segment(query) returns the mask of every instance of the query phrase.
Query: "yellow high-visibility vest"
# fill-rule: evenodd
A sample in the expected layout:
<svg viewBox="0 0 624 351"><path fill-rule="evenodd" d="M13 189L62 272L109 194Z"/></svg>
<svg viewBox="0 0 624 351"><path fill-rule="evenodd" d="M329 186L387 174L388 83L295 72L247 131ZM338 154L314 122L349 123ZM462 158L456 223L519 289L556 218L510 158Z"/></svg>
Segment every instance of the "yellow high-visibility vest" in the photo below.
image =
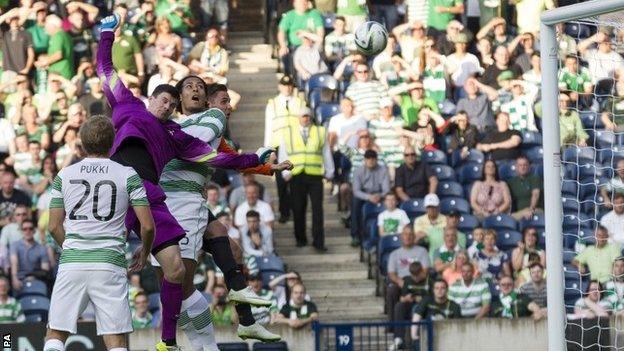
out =
<svg viewBox="0 0 624 351"><path fill-rule="evenodd" d="M287 107L281 104L277 104L277 98L273 98L268 101L269 105L273 106L273 110L274 114L271 119L271 127L272 133L271 146L276 147L280 144L279 136L281 135L281 131L289 125L293 117L297 118L297 115L300 109L306 106L305 101L297 96L292 96Z"/></svg>
<svg viewBox="0 0 624 351"><path fill-rule="evenodd" d="M292 171L293 176L303 173L310 175L317 175L321 176L324 174L323 157L323 149L325 142L325 128L321 126L311 125L309 128L309 134L307 143L305 143L301 134L299 122L296 124L292 124L282 133L286 147L289 160L293 163L294 167Z"/></svg>

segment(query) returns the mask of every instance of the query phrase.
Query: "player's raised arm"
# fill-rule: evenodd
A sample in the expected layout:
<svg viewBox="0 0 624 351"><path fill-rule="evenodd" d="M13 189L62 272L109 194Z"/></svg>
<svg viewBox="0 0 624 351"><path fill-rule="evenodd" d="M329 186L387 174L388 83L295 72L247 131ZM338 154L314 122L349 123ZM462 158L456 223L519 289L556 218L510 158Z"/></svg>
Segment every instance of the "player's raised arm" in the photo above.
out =
<svg viewBox="0 0 624 351"><path fill-rule="evenodd" d="M112 48L115 36L115 31L120 25L120 17L116 14L108 16L101 20L101 35L97 52L97 71L98 75L102 81L102 89L113 109L118 103L140 102L140 100L134 97L132 93L122 82L114 68L112 60Z"/></svg>

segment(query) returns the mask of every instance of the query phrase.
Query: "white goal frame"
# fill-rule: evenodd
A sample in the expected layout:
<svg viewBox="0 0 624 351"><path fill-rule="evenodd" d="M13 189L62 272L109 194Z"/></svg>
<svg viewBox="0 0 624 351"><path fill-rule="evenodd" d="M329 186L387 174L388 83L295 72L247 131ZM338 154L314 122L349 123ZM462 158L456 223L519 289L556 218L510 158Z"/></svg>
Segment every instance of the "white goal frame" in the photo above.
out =
<svg viewBox="0 0 624 351"><path fill-rule="evenodd" d="M546 242L546 259L548 267L547 281L548 329L548 351L566 351L565 331L566 321L564 294L563 250L561 186L561 157L560 150L558 97L559 93L558 80L559 60L555 24L596 16L624 9L624 0L594 0L587 2L558 8L544 12L541 16L540 37L540 42L542 77L542 102L543 114L542 118L543 132L544 171L545 220Z"/></svg>

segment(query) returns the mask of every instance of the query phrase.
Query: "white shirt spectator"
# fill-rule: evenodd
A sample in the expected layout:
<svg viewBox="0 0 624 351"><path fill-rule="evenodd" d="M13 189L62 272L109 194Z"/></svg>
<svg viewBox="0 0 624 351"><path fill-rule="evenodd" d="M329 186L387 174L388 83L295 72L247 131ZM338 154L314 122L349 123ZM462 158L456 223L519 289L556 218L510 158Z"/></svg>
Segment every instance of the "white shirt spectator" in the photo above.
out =
<svg viewBox="0 0 624 351"><path fill-rule="evenodd" d="M275 219L273 211L270 205L262 200L258 200L255 206L251 206L246 200L236 208L234 219L234 224L240 228L246 224L246 215L248 211L253 210L257 211L260 215L260 219L262 224L266 224L269 222L273 222Z"/></svg>
<svg viewBox="0 0 624 351"><path fill-rule="evenodd" d="M608 53L601 52L596 49L590 49L583 55L583 59L588 62L590 76L594 84L602 79L613 78L616 70L624 67L624 59L616 51L611 51Z"/></svg>
<svg viewBox="0 0 624 351"><path fill-rule="evenodd" d="M345 96L351 99L354 103L356 109L356 113L363 115L369 119L379 115L380 104L379 103L381 99L388 97L388 92L385 86L378 81L372 80L373 81L359 82L355 82L350 85L345 92Z"/></svg>
<svg viewBox="0 0 624 351"><path fill-rule="evenodd" d="M624 245L624 214L618 214L612 210L603 216L600 222L602 226L608 229L609 235L609 243L616 244L620 246Z"/></svg>
<svg viewBox="0 0 624 351"><path fill-rule="evenodd" d="M11 151L10 148L14 141L15 137L15 131L9 120L6 118L0 118L0 153L7 153L7 154Z"/></svg>
<svg viewBox="0 0 624 351"><path fill-rule="evenodd" d="M249 255L258 256L265 256L273 254L274 249L273 246L273 234L272 229L265 225L260 225L259 231L261 234L261 248L256 248L250 236L249 229L246 225L242 227L241 226L240 230L242 241L242 246L245 253Z"/></svg>
<svg viewBox="0 0 624 351"><path fill-rule="evenodd" d="M404 227L410 224L410 221L405 211L399 208L395 208L393 211L385 210L378 215L377 225L384 228L384 235L392 235L396 234L401 233Z"/></svg>
<svg viewBox="0 0 624 351"><path fill-rule="evenodd" d="M332 117L329 122L328 129L328 133L336 133L339 140L344 136L352 132L355 132L367 129L367 120L360 115L355 115L347 118L341 113ZM356 150L359 138L357 133L353 133L352 137L349 137L345 145ZM338 145L334 148L337 149Z"/></svg>
<svg viewBox="0 0 624 351"><path fill-rule="evenodd" d="M451 73L451 78L455 86L463 86L468 78L472 76L476 73L482 73L483 70L478 59L474 54L466 53L464 57L458 57L455 53L448 56L446 60L447 72Z"/></svg>

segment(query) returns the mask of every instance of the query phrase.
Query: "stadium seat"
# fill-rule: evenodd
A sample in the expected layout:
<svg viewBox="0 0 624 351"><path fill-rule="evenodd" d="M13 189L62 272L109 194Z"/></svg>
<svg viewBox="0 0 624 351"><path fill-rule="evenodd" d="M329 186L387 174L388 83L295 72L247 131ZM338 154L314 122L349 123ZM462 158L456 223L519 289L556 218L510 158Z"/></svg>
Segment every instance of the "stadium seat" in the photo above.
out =
<svg viewBox="0 0 624 351"><path fill-rule="evenodd" d="M576 182L571 180L563 180L561 186L562 195L569 197L576 197L579 193L579 187L580 189L579 183Z"/></svg>
<svg viewBox="0 0 624 351"><path fill-rule="evenodd" d="M27 296L42 296L47 297L48 291L46 284L44 282L34 279L36 280L27 280L23 285L22 289L21 289L16 297L21 298Z"/></svg>
<svg viewBox="0 0 624 351"><path fill-rule="evenodd" d="M579 212L581 207L579 202L578 199L574 198L566 197L562 197L562 202L563 212L566 213L575 214Z"/></svg>
<svg viewBox="0 0 624 351"><path fill-rule="evenodd" d="M595 163L595 150L590 147L569 147L564 150L563 156L563 160L566 162L572 163L580 165L591 163L591 164Z"/></svg>
<svg viewBox="0 0 624 351"><path fill-rule="evenodd" d="M499 230L497 232L498 236L496 244L499 249L505 251L511 250L516 247L519 241L522 241L522 234L514 230Z"/></svg>
<svg viewBox="0 0 624 351"><path fill-rule="evenodd" d="M262 343L258 342L253 344L253 346L252 351L288 351L288 347L286 343L287 342L282 341L281 342L269 343Z"/></svg>
<svg viewBox="0 0 624 351"><path fill-rule="evenodd" d="M422 160L429 164L436 164L447 165L447 158L445 153L439 150L432 150L428 151L425 151L422 155Z"/></svg>
<svg viewBox="0 0 624 351"><path fill-rule="evenodd" d="M25 322L28 323L38 323L45 322L47 318L46 314L42 313L33 313L31 314L25 314Z"/></svg>
<svg viewBox="0 0 624 351"><path fill-rule="evenodd" d="M584 282L579 279L566 279L565 281L564 298L566 302L566 305L573 305L582 295L586 291L588 283Z"/></svg>
<svg viewBox="0 0 624 351"><path fill-rule="evenodd" d="M600 150L599 155L599 159L601 163L605 166L609 167L616 167L617 160L624 159L624 147L616 146L616 147Z"/></svg>
<svg viewBox="0 0 624 351"><path fill-rule="evenodd" d="M333 26L336 15L335 14L330 12L331 13L326 13L322 15L324 28L325 28L325 34L329 34L333 30Z"/></svg>
<svg viewBox="0 0 624 351"><path fill-rule="evenodd" d="M601 130L596 130L594 133L594 143L597 149L610 149L618 145L618 141L616 135L613 131ZM590 147L589 149L593 151Z"/></svg>
<svg viewBox="0 0 624 351"><path fill-rule="evenodd" d="M432 168L436 175L439 181L455 181L456 177L454 169L449 166L443 165L433 165Z"/></svg>
<svg viewBox="0 0 624 351"><path fill-rule="evenodd" d="M598 129L602 129L605 127L601 119L596 112L590 111L579 111L579 116L581 120L582 124L584 128L593 130Z"/></svg>
<svg viewBox="0 0 624 351"><path fill-rule="evenodd" d="M571 23L566 23L564 29L565 33L575 39L580 40L588 38L592 35L591 28L590 26L577 22L573 22Z"/></svg>
<svg viewBox="0 0 624 351"><path fill-rule="evenodd" d="M543 161L542 163L532 164L531 167L531 173L538 176L543 177L544 172L543 171Z"/></svg>
<svg viewBox="0 0 624 351"><path fill-rule="evenodd" d="M247 343L241 342L235 342L231 343L218 343L217 346L220 351L249 351L249 347Z"/></svg>
<svg viewBox="0 0 624 351"><path fill-rule="evenodd" d="M459 219L458 228L461 231L468 235L469 234L471 235L474 228L479 227L480 224L478 218L472 215L468 214L462 214Z"/></svg>
<svg viewBox="0 0 624 351"><path fill-rule="evenodd" d="M485 155L480 150L474 149L469 149L468 154L463 160L459 152L455 152L451 154L451 166L458 167L464 164L471 163L483 164L485 160Z"/></svg>
<svg viewBox="0 0 624 351"><path fill-rule="evenodd" d="M313 91L317 91L323 88L334 90L339 90L339 84L337 80L331 75L326 73L321 73L319 74L315 74L310 77L307 82L305 88L305 93L308 98Z"/></svg>
<svg viewBox="0 0 624 351"><path fill-rule="evenodd" d="M376 247L379 237L379 229L377 223L377 218L371 218L365 222L364 229L364 239L362 244L365 251L369 251Z"/></svg>
<svg viewBox="0 0 624 351"><path fill-rule="evenodd" d="M319 106L322 102L323 104L322 97L322 92L319 90L313 90L308 97L308 104L311 109L315 110L317 106Z"/></svg>
<svg viewBox="0 0 624 351"><path fill-rule="evenodd" d="M271 256L256 257L256 261L257 261L260 272L267 271L284 271L284 264L283 260L279 257L275 255L269 255Z"/></svg>
<svg viewBox="0 0 624 351"><path fill-rule="evenodd" d="M398 235L393 235L389 236L384 236L379 239L377 254L378 256L379 271L384 277L386 274L388 257L391 252L401 247L401 241Z"/></svg>
<svg viewBox="0 0 624 351"><path fill-rule="evenodd" d="M419 198L415 199L411 199L402 203L399 208L403 209L407 214L412 221L416 217L420 216L426 212L426 210L423 203L423 199Z"/></svg>
<svg viewBox="0 0 624 351"><path fill-rule="evenodd" d="M498 166L498 170L499 178L504 181L507 181L512 178L516 176L516 170L515 161L508 161L506 162L500 162Z"/></svg>
<svg viewBox="0 0 624 351"><path fill-rule="evenodd" d="M460 183L465 184L471 183L478 180L482 179L483 169L483 165L475 163L467 163L460 167L459 172L458 170L459 175L459 179Z"/></svg>
<svg viewBox="0 0 624 351"><path fill-rule="evenodd" d="M464 191L463 187L459 183L452 181L446 181L438 183L436 193L440 198L448 197L464 197Z"/></svg>
<svg viewBox="0 0 624 351"><path fill-rule="evenodd" d="M532 216L532 218L528 220L524 219L520 222L519 228L522 232L526 227L531 227L535 228L539 231L543 231L545 228L545 224L544 215L539 213L537 213Z"/></svg>
<svg viewBox="0 0 624 351"><path fill-rule="evenodd" d="M577 267L569 265L564 265L563 270L564 268L564 276L565 280L569 280L571 281L575 279L578 280L582 280L583 278L580 273Z"/></svg>
<svg viewBox="0 0 624 351"><path fill-rule="evenodd" d="M370 202L366 202L362 208L362 221L365 222L369 219L371 218L375 218L376 219L379 214L385 210L385 206L383 204L379 203L380 204L375 204Z"/></svg>
<svg viewBox="0 0 624 351"><path fill-rule="evenodd" d="M529 148L537 146L542 146L542 136L539 132L525 131L523 132L522 133L522 144L521 144L523 148Z"/></svg>
<svg viewBox="0 0 624 351"><path fill-rule="evenodd" d="M567 250L564 250L563 253L563 262L565 266L565 264L569 264L573 261L577 254L576 252Z"/></svg>
<svg viewBox="0 0 624 351"><path fill-rule="evenodd" d="M543 147L541 146L534 146L523 151L524 155L529 159L531 163L543 163Z"/></svg>
<svg viewBox="0 0 624 351"><path fill-rule="evenodd" d="M156 292L148 295L148 306L149 310L152 314L156 311L160 309L160 293Z"/></svg>
<svg viewBox="0 0 624 351"><path fill-rule="evenodd" d="M242 185L242 181L241 174L238 172L231 170L227 170L226 172L230 186L232 189L236 188Z"/></svg>
<svg viewBox="0 0 624 351"><path fill-rule="evenodd" d="M500 214L498 215L493 215L486 217L483 221L483 227L485 228L497 230L518 230L518 223L514 218L509 215L505 214Z"/></svg>
<svg viewBox="0 0 624 351"><path fill-rule="evenodd" d="M47 313L49 309L50 305L50 301L47 297L41 296L31 295L33 296L28 296L20 298L19 301L22 308L22 311L26 314L43 313Z"/></svg>
<svg viewBox="0 0 624 351"><path fill-rule="evenodd" d="M572 232L577 231L581 228L590 229L592 228L592 219L586 215L582 213L576 214L565 214L563 217L563 228L564 232ZM573 229L569 231L565 229Z"/></svg>
<svg viewBox="0 0 624 351"><path fill-rule="evenodd" d="M453 211L457 211L463 214L470 214L470 210L471 211L469 202L465 198L453 197L451 198L445 198L440 201L440 212L446 215Z"/></svg>
<svg viewBox="0 0 624 351"><path fill-rule="evenodd" d="M328 121L334 116L340 113L340 105L335 103L320 103L315 109L315 113L316 119L318 123L323 124Z"/></svg>

